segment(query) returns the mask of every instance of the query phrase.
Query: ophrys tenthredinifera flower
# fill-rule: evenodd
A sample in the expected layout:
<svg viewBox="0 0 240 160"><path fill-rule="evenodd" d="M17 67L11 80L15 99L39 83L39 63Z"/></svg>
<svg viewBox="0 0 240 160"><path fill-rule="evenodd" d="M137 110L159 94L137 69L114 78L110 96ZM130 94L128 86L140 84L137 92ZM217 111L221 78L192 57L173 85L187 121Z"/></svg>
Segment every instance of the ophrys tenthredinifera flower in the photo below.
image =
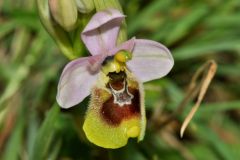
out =
<svg viewBox="0 0 240 160"><path fill-rule="evenodd" d="M125 16L117 10L110 9L104 11L98 12L93 16L81 34L82 39L92 56L80 58L72 61L66 65L61 76L58 87L57 101L62 108L69 108L79 103L91 93L91 98L89 107L84 121L83 129L87 137L92 143L105 148L118 148L126 145L129 137L137 137L139 141L143 139L145 131L146 120L145 116L143 82L149 81L154 79L158 79L166 75L171 69L174 63L173 59L168 49L160 43L151 40L137 39L133 38L117 46L116 42L120 26Z"/></svg>

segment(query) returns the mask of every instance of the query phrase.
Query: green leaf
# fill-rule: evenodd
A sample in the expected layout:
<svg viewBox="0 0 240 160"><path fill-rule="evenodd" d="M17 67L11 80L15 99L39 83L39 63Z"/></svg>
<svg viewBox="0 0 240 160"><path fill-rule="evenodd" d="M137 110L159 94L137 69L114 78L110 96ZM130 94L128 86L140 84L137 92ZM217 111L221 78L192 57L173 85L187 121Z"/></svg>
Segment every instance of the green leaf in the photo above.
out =
<svg viewBox="0 0 240 160"><path fill-rule="evenodd" d="M200 107L198 112L203 112L203 113L207 112L214 113L216 111L223 111L235 109L240 109L240 101L230 101L226 102L218 102L212 103L202 104L201 107Z"/></svg>
<svg viewBox="0 0 240 160"><path fill-rule="evenodd" d="M31 45L27 55L24 59L22 63L18 66L15 72L11 74L14 74L8 82L8 83L5 89L0 98L0 110L4 108L4 105L2 105L5 101L11 97L21 86L21 82L28 76L30 71L30 67L37 62L38 59L41 52L42 47L44 44L45 38L39 36L38 38L34 39L34 40Z"/></svg>
<svg viewBox="0 0 240 160"><path fill-rule="evenodd" d="M15 25L14 21L8 21L8 22L1 24L0 25L0 39L2 39L5 35L9 34L12 30L14 30L16 23Z"/></svg>
<svg viewBox="0 0 240 160"><path fill-rule="evenodd" d="M234 40L222 41L223 40L212 42L208 42L204 44L200 44L192 45L185 46L172 51L174 55L175 60L184 60L192 58L194 58L206 55L210 53L219 53L219 52L224 50L231 51L236 51L240 49L240 40L238 39L232 39Z"/></svg>
<svg viewBox="0 0 240 160"><path fill-rule="evenodd" d="M158 12L159 12L163 9L170 6L174 1L172 0L165 1L163 0L162 1L158 0L159 1L154 1L150 4L142 11L131 21L129 21L128 28L128 33L131 35L135 32L145 24L147 24L151 21L151 17Z"/></svg>
<svg viewBox="0 0 240 160"><path fill-rule="evenodd" d="M209 145L213 146L213 147L217 152L220 156L219 158L221 158L225 160L233 160L238 159L229 147L229 146L222 141L219 136L210 129L203 125L198 124L198 132L197 132L201 138L209 143Z"/></svg>
<svg viewBox="0 0 240 160"><path fill-rule="evenodd" d="M47 153L48 155L48 150L50 146L50 142L52 141L53 137L53 135L55 132L54 126L58 118L60 110L60 107L55 103L51 108L46 117L43 123L36 136L35 142L34 144L32 153L30 153L30 160L39 160L46 159Z"/></svg>
<svg viewBox="0 0 240 160"><path fill-rule="evenodd" d="M194 7L192 7L191 14L187 13L187 15L182 17L175 25L171 30L166 38L166 42L169 46L170 45L174 43L179 40L185 36L190 33L191 29L198 24L200 20L201 20L206 16L209 11L207 7L208 6L202 5L198 5Z"/></svg>

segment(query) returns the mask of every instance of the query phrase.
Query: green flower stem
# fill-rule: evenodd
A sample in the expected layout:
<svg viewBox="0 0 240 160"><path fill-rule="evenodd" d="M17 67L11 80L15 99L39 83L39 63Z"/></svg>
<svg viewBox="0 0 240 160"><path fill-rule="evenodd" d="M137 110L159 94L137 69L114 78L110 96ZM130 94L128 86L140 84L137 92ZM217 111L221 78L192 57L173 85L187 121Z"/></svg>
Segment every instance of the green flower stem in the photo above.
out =
<svg viewBox="0 0 240 160"><path fill-rule="evenodd" d="M83 29L79 27L74 31L73 36L73 47L74 55L77 57L81 57L83 52L83 43L81 42L80 35L82 30Z"/></svg>
<svg viewBox="0 0 240 160"><path fill-rule="evenodd" d="M119 10L122 11L122 8L118 0L94 0L94 3L97 11L106 10L104 9L114 8Z"/></svg>
<svg viewBox="0 0 240 160"><path fill-rule="evenodd" d="M94 0L95 7L97 11L105 10L106 9L113 8L118 10L122 12L123 12L122 8L118 0ZM119 44L127 40L127 26L125 21L125 19L123 23L122 23L118 37L117 43Z"/></svg>
<svg viewBox="0 0 240 160"><path fill-rule="evenodd" d="M81 40L80 36L84 26L86 26L86 25L91 17L93 15L91 14L79 14L77 24L78 22L78 27L74 30L72 34L73 48L74 53L73 53L76 57L80 57L83 56L84 50L84 46L82 41Z"/></svg>

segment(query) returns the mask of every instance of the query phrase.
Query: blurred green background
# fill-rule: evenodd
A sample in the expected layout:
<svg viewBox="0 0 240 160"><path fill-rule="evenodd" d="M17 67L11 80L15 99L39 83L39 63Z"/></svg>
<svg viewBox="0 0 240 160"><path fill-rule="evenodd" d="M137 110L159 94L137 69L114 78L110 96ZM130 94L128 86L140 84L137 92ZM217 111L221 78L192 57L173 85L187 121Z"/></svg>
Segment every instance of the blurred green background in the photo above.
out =
<svg viewBox="0 0 240 160"><path fill-rule="evenodd" d="M81 131L81 121L88 103L88 99L72 109L66 110L61 110L55 101L57 85L63 67L69 60L63 56L51 37L45 30L40 22L34 0L2 0L0 4L0 159L7 160L27 159L36 160L54 159L67 160L89 159L108 160L224 160L238 160L240 156L240 45L240 0L203 0L199 1L187 0L120 0L123 10L126 15L128 38L133 37L156 40L166 45L171 51L175 60L175 66L168 76L145 84L146 100L146 108L148 121L146 135L144 141L137 143L135 139L131 139L126 147L115 150L106 150L91 144L85 139ZM182 123L193 103L189 104L182 114L178 114L171 123L164 126L162 124L175 110L184 97L190 79L199 67L209 59L214 59L218 64L218 69L215 77L200 108L188 127L183 139L179 139L179 130ZM86 50L83 55L88 55Z"/></svg>

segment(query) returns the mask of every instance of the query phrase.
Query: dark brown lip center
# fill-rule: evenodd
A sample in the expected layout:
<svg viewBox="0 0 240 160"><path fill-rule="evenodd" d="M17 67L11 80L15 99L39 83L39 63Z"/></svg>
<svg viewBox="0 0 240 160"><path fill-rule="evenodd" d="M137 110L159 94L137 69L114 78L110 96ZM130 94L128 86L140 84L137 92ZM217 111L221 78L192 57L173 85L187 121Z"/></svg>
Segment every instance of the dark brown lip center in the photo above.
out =
<svg viewBox="0 0 240 160"><path fill-rule="evenodd" d="M108 100L104 102L101 108L101 113L104 120L108 123L112 125L119 125L123 119L128 119L134 116L136 116L140 115L140 95L139 90L134 88L128 87L127 81L126 79L127 77L125 72L114 73L112 72L108 74L108 75L110 79L109 83L107 85L112 94L110 98Z"/></svg>
<svg viewBox="0 0 240 160"><path fill-rule="evenodd" d="M112 96L105 102L103 104L101 109L101 113L103 118L108 124L115 125L119 125L123 119L129 119L134 116L139 116L140 114L140 98L139 91L135 89L131 88L128 88L130 93L134 96L134 97L131 104L126 104L122 106L118 106L120 105L114 103L114 97Z"/></svg>

